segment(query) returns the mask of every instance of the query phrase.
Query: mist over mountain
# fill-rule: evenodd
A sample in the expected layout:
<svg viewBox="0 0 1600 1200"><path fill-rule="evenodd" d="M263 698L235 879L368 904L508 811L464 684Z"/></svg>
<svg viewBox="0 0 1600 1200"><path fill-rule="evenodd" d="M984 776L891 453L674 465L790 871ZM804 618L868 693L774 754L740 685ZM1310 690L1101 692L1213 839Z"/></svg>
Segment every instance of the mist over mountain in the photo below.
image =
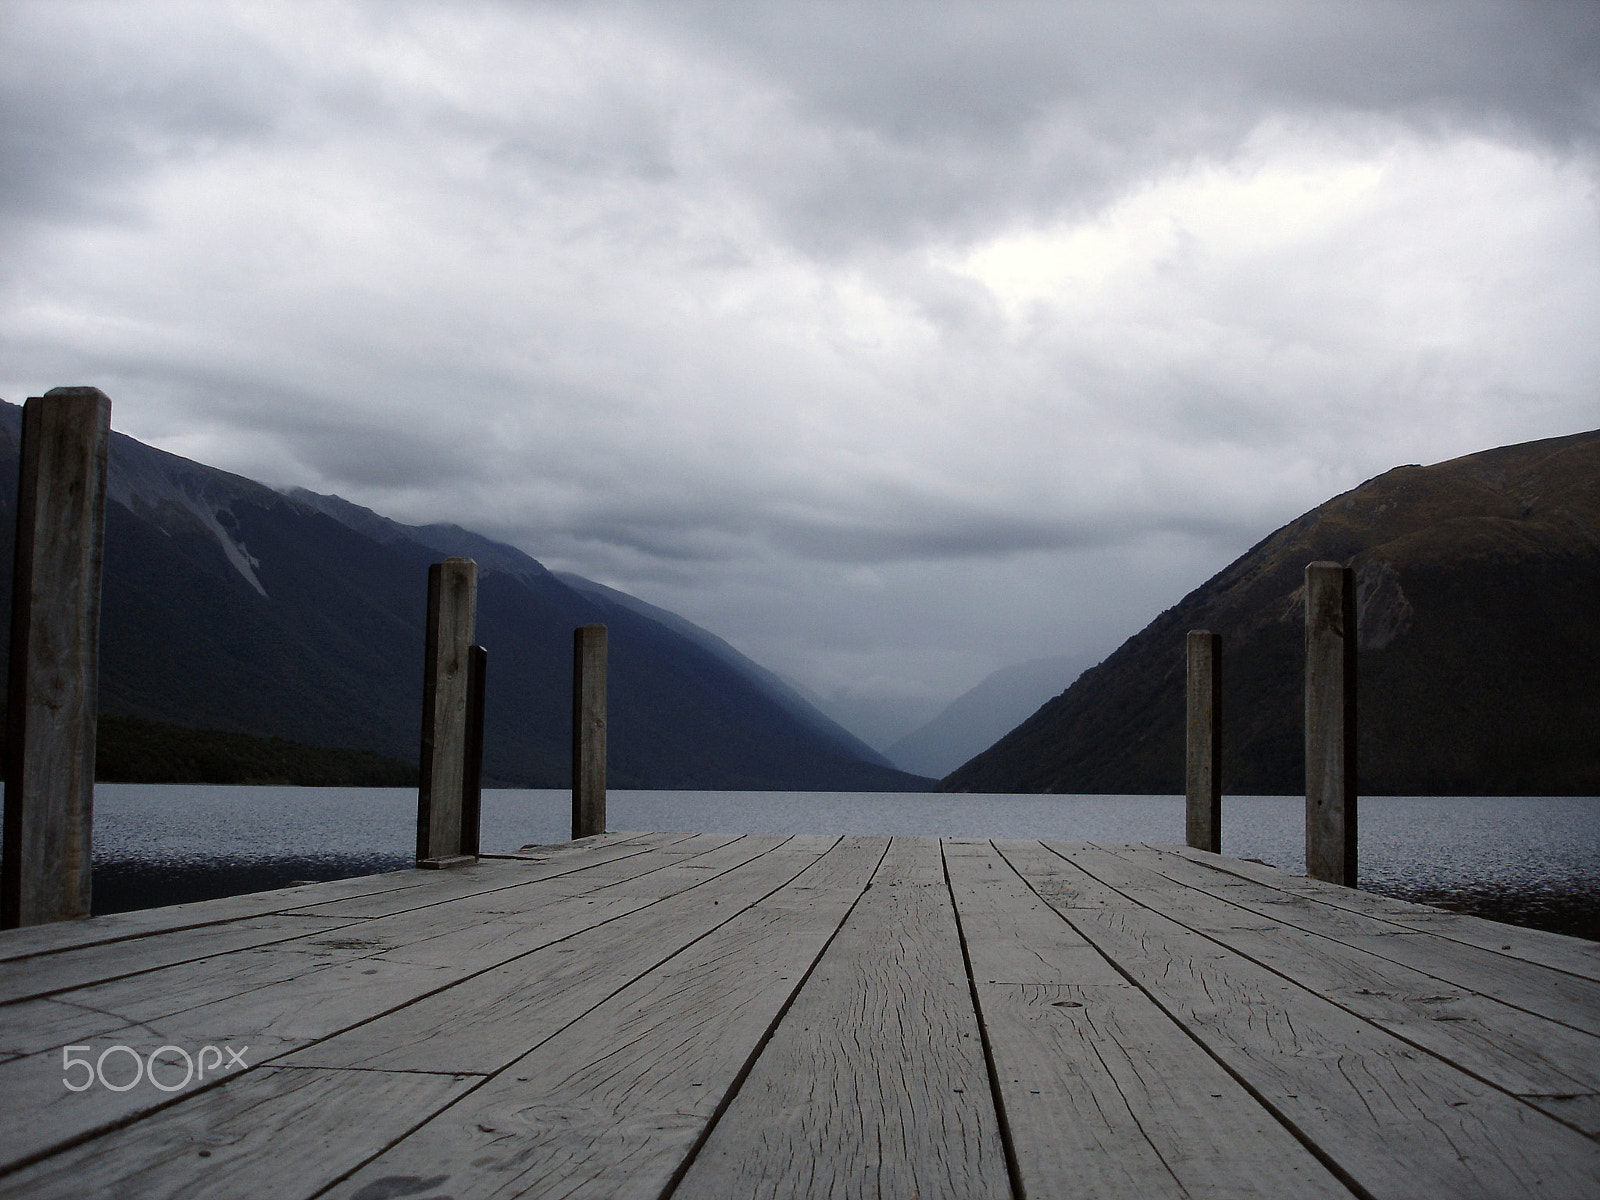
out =
<svg viewBox="0 0 1600 1200"><path fill-rule="evenodd" d="M941 788L956 791L1170 794L1183 791L1185 635L1200 627L1221 634L1223 646L1223 788L1239 794L1296 794L1303 790L1303 585L1305 564L1330 559L1355 568L1359 625L1359 788L1363 793L1434 795L1600 794L1600 509L1600 430L1489 450L1430 466L1398 466L1285 525L1167 611L1015 730L942 780Z"/></svg>
<svg viewBox="0 0 1600 1200"><path fill-rule="evenodd" d="M932 719L896 741L886 752L896 766L916 773L943 777L999 739L1050 699L1064 691L1094 660L1084 657L1055 656L1031 660L1001 668L958 697Z"/></svg>
<svg viewBox="0 0 1600 1200"><path fill-rule="evenodd" d="M427 567L447 555L472 556L480 566L477 640L488 649L485 780L505 786L563 787L569 780L572 629L592 621L608 625L610 646L609 782L620 788L891 790L924 789L931 781L900 772L717 639L687 622L588 581L562 581L520 550L451 525L407 527L340 498L298 491L291 494L163 452L114 432L109 463L99 700L104 714L368 751L413 764L418 755ZM9 606L20 408L0 402L0 595Z"/></svg>
<svg viewBox="0 0 1600 1200"><path fill-rule="evenodd" d="M622 606L642 615L681 635L753 681L795 720L830 742L844 747L863 762L893 768L895 764L819 709L798 689L778 675L750 659L724 640L682 617L625 593L571 573L559 572L555 577L580 593L597 597ZM932 778L942 773L914 772Z"/></svg>

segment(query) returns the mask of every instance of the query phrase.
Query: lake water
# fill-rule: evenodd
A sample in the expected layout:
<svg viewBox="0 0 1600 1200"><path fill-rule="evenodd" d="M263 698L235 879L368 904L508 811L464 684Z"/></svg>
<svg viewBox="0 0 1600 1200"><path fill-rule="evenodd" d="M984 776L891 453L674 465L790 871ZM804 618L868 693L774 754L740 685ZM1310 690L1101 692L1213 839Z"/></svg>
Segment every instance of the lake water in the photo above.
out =
<svg viewBox="0 0 1600 1200"><path fill-rule="evenodd" d="M95 796L94 912L112 912L279 887L296 880L322 880L409 867L414 849L416 794L412 789L253 787L98 784ZM1600 940L1600 798L1369 798L1360 800L1359 885L1384 894L1454 907L1486 917ZM607 822L613 830L930 835L1094 841L1183 842L1185 808L1181 797L1072 796L870 793L611 791ZM1259 859L1293 873L1304 873L1302 797L1229 797L1224 801L1224 854ZM566 840L570 827L570 794L551 790L493 790L483 793L482 849L491 852Z"/></svg>

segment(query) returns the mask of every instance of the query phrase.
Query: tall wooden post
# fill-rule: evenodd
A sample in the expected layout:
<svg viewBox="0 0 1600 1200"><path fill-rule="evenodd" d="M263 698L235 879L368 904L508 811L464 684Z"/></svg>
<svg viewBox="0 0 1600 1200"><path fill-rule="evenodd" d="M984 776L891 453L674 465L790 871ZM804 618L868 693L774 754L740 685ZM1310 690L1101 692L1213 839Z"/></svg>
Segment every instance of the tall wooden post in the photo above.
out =
<svg viewBox="0 0 1600 1200"><path fill-rule="evenodd" d="M1356 688L1357 621L1353 571L1332 562L1315 562L1306 567L1305 773L1306 777L1306 872L1309 877L1354 887L1357 869Z"/></svg>
<svg viewBox="0 0 1600 1200"><path fill-rule="evenodd" d="M606 832L606 789L607 629L604 625L592 624L575 629L572 746L572 835L574 839Z"/></svg>
<svg viewBox="0 0 1600 1200"><path fill-rule="evenodd" d="M1187 634L1186 839L1188 846L1215 853L1221 850L1221 635L1195 629Z"/></svg>
<svg viewBox="0 0 1600 1200"><path fill-rule="evenodd" d="M92 812L97 708L98 654L110 401L97 387L60 387L25 402L21 440L8 690L3 851L0 855L0 928L87 917L91 898Z"/></svg>
<svg viewBox="0 0 1600 1200"><path fill-rule="evenodd" d="M487 652L483 646L474 645L469 648L468 705L467 714L467 754L462 796L460 851L462 855L476 856L480 853L482 784L487 658Z"/></svg>
<svg viewBox="0 0 1600 1200"><path fill-rule="evenodd" d="M469 648L474 638L477 593L476 564L472 559L450 558L429 568L416 856L419 866L452 866L462 862L462 797L468 769Z"/></svg>

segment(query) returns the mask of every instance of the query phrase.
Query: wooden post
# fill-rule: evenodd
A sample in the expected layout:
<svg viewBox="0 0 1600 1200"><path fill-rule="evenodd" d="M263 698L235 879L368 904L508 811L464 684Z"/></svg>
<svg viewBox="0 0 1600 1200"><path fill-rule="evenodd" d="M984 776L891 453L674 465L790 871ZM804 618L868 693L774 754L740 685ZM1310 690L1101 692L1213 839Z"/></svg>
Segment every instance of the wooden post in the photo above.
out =
<svg viewBox="0 0 1600 1200"><path fill-rule="evenodd" d="M87 917L90 910L98 655L110 401L97 387L60 387L25 402L21 439L8 689L3 851L0 855L0 928Z"/></svg>
<svg viewBox="0 0 1600 1200"><path fill-rule="evenodd" d="M1221 636L1207 631L1193 630L1187 634L1186 837L1188 846L1215 853L1221 853Z"/></svg>
<svg viewBox="0 0 1600 1200"><path fill-rule="evenodd" d="M474 560L453 557L429 567L416 859L419 866L442 867L464 863L462 847L462 799L467 770L467 726L469 687L469 651L474 635L477 584Z"/></svg>
<svg viewBox="0 0 1600 1200"><path fill-rule="evenodd" d="M460 848L463 855L477 856L480 852L482 781L487 651L481 646L474 645L469 648L468 705L467 714L467 759L463 786Z"/></svg>
<svg viewBox="0 0 1600 1200"><path fill-rule="evenodd" d="M572 766L572 837L576 839L606 832L606 787L607 629L604 625L592 624L575 629L574 659Z"/></svg>
<svg viewBox="0 0 1600 1200"><path fill-rule="evenodd" d="M1306 775L1306 872L1309 877L1354 887L1357 869L1356 690L1357 619L1352 569L1329 562L1315 562L1306 567L1305 771Z"/></svg>

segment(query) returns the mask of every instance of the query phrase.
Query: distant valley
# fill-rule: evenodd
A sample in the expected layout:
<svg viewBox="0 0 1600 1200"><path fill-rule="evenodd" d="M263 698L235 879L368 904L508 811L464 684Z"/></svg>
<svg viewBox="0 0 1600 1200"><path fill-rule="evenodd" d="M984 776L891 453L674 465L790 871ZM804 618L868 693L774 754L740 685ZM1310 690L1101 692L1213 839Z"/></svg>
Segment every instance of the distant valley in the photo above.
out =
<svg viewBox="0 0 1600 1200"><path fill-rule="evenodd" d="M1007 734L1048 700L1065 691L1083 671L1094 664L1092 658L1059 656L1026 661L1001 668L954 700L936 716L888 746L884 753L895 765L915 773L942 777Z"/></svg>

